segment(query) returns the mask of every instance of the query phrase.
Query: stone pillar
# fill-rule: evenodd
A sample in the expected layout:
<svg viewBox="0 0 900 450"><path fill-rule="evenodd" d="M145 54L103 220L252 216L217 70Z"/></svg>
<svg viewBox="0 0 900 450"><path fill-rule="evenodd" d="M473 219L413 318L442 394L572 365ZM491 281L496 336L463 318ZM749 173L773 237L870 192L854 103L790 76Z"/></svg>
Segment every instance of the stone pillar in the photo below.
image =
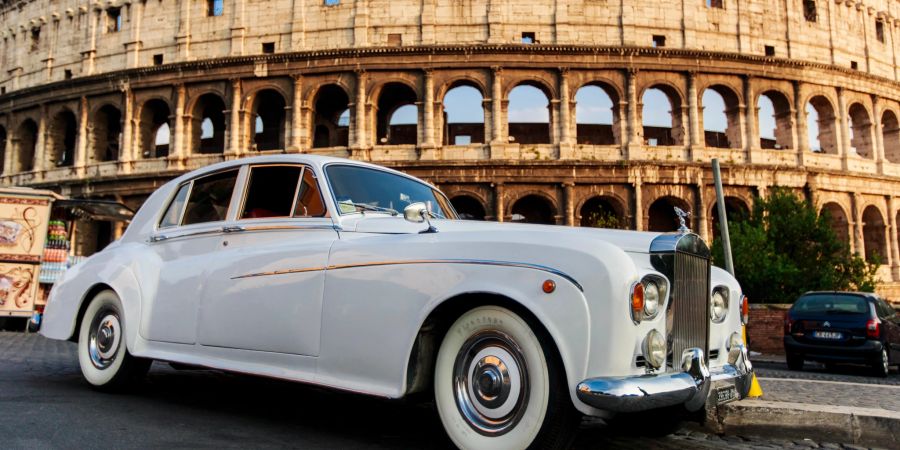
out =
<svg viewBox="0 0 900 450"><path fill-rule="evenodd" d="M573 124L571 107L572 105L572 100L570 96L569 81L568 83L569 72L569 68L560 68L559 72L560 112L560 144L573 144L572 134L572 128Z"/></svg>
<svg viewBox="0 0 900 450"><path fill-rule="evenodd" d="M492 139L492 143L497 144L505 144L504 137L506 134L503 124L503 113L502 76L502 68L495 65L492 69L492 128L493 134Z"/></svg>
<svg viewBox="0 0 900 450"><path fill-rule="evenodd" d="M242 131L241 123L242 101L242 79L231 79L231 98L230 119L228 127L228 138L229 146L227 153L237 156L245 152L244 146L241 139ZM249 144L251 140L247 139L242 141ZM255 125L251 123L251 130L255 129Z"/></svg>
<svg viewBox="0 0 900 450"><path fill-rule="evenodd" d="M356 72L357 77L356 94L354 101L355 103L355 128L354 132L356 139L354 147L361 150L367 148L369 144L367 137L367 104L366 93L367 75L365 71L360 70Z"/></svg>
<svg viewBox="0 0 900 450"><path fill-rule="evenodd" d="M567 182L562 185L564 191L565 209L565 225L571 226L575 226L575 205L574 182Z"/></svg>
<svg viewBox="0 0 900 450"><path fill-rule="evenodd" d="M179 5L178 24L179 28L175 39L176 43L177 59L183 61L190 60L191 24L191 12L194 2L188 1L182 1Z"/></svg>
<svg viewBox="0 0 900 450"><path fill-rule="evenodd" d="M894 281L900 281L900 232L898 232L897 214L894 213L897 206L897 198L892 196L888 197L889 231L889 245L891 249L892 264L891 269Z"/></svg>
<svg viewBox="0 0 900 450"><path fill-rule="evenodd" d="M121 169L126 173L131 172L131 162L137 158L134 142L134 95L130 87L126 87L124 91L124 105L122 134L122 138L119 157Z"/></svg>
<svg viewBox="0 0 900 450"><path fill-rule="evenodd" d="M305 44L305 18L306 9L304 0L293 0L291 27L291 33L290 37L291 41L290 46L290 50L294 52L301 51ZM361 2L355 2L356 5Z"/></svg>
<svg viewBox="0 0 900 450"><path fill-rule="evenodd" d="M435 146L434 107L434 87L433 70L427 68L424 72L424 100L423 111L424 115L423 120L424 133L423 146L430 148Z"/></svg>
<svg viewBox="0 0 900 450"><path fill-rule="evenodd" d="M132 2L129 7L130 23L131 30L130 42L126 43L126 49L130 50L127 63L129 68L135 68L141 66L140 55L142 45L141 36L142 21L143 15L143 10L145 2L140 1L136 2Z"/></svg>
<svg viewBox="0 0 900 450"><path fill-rule="evenodd" d="M856 253L861 257L865 259L864 227L862 205L863 202L860 193L853 193L852 202L853 212L852 210L854 224L853 229L853 239Z"/></svg>
<svg viewBox="0 0 900 450"><path fill-rule="evenodd" d="M848 169L848 158L851 146L849 127L849 118L847 112L846 101L843 89L839 87L837 88L838 106L836 113L839 125L836 129L835 141L838 148L838 153L842 158L844 171Z"/></svg>
<svg viewBox="0 0 900 450"><path fill-rule="evenodd" d="M354 47L363 47L368 45L368 29L369 23L368 4L368 0L357 0L353 2L354 6L353 18L354 30Z"/></svg>
<svg viewBox="0 0 900 450"><path fill-rule="evenodd" d="M185 114L186 94L187 96L185 84L179 84L175 86L176 96L175 119L174 121L175 125L172 131L174 138L172 141L174 143L172 152L170 152L169 158L180 164L189 152L188 145L186 141L189 137L187 134L187 123L189 119Z"/></svg>
<svg viewBox="0 0 900 450"><path fill-rule="evenodd" d="M700 110L699 99L696 84L696 76L695 72L688 72L686 77L688 90L687 95L689 124L688 126L690 138L689 144L692 149L705 146L705 141L703 138L703 131L700 124Z"/></svg>
<svg viewBox="0 0 900 450"><path fill-rule="evenodd" d="M505 217L505 204L504 199L505 191L503 183L494 183L494 200L496 220L499 222L504 222Z"/></svg>
<svg viewBox="0 0 900 450"><path fill-rule="evenodd" d="M627 129L628 131L626 159L630 159L633 155L632 154L643 146L642 135L642 126L638 111L641 106L641 104L637 97L637 82L636 78L637 72L635 69L629 69L626 76L627 92Z"/></svg>
<svg viewBox="0 0 900 450"><path fill-rule="evenodd" d="M802 104L801 91L800 85L798 81L793 81L793 88L795 115L795 119L797 126L797 140L798 164L802 166L804 157L809 151L809 139L808 120L806 112L806 105Z"/></svg>
<svg viewBox="0 0 900 450"><path fill-rule="evenodd" d="M878 174L883 174L884 172L885 156L885 152L883 136L883 125L881 120L880 107L880 99L876 94L871 96L872 100L873 124L872 131L875 135L873 141L875 146L873 153L873 157L876 162Z"/></svg>
<svg viewBox="0 0 900 450"><path fill-rule="evenodd" d="M12 174L15 167L15 163L18 159L18 154L17 143L14 137L15 133L10 128L11 120L8 119L6 123L6 129L7 133L5 138L6 140L4 150L4 158L2 170L3 170L2 174L8 176Z"/></svg>
<svg viewBox="0 0 900 450"><path fill-rule="evenodd" d="M86 97L82 96L80 100L78 118L78 124L77 139L75 155L75 164L76 172L80 175L84 174L84 169L88 162L88 141L90 134L88 127L90 123L88 119L89 114L88 101Z"/></svg>
<svg viewBox="0 0 900 450"><path fill-rule="evenodd" d="M703 178L703 172L702 170L698 173L696 182L697 196L697 209L694 215L696 216L696 225L698 233L703 240L707 242L711 242L711 238L715 240L715 236L709 234L715 230L710 231L711 222L708 217L707 210L707 204L705 192L705 186Z"/></svg>
<svg viewBox="0 0 900 450"><path fill-rule="evenodd" d="M745 76L743 80L744 100L746 104L746 117L745 121L747 129L746 132L746 143L745 148L748 153L748 160L750 151L760 147L760 141L758 123L758 105L753 87L751 76Z"/></svg>
<svg viewBox="0 0 900 450"><path fill-rule="evenodd" d="M48 108L46 104L40 104L40 115L38 123L38 130L32 164L32 171L39 172L44 171L47 165L52 167L55 163L51 160L50 150L47 144L47 130L49 118L48 115Z"/></svg>
<svg viewBox="0 0 900 450"><path fill-rule="evenodd" d="M634 201L635 205L634 210L634 230L639 231L643 231L645 227L643 222L644 218L643 208L642 179L641 175L638 173L633 181L634 197Z"/></svg>
<svg viewBox="0 0 900 450"><path fill-rule="evenodd" d="M231 41L231 56L239 56L245 53L244 45L246 30L244 22L246 0L233 0L232 10Z"/></svg>
<svg viewBox="0 0 900 450"><path fill-rule="evenodd" d="M307 143L305 137L302 113L302 106L303 100L302 96L303 88L303 75L293 75L293 97L291 107L291 142L289 150L297 152L305 152Z"/></svg>

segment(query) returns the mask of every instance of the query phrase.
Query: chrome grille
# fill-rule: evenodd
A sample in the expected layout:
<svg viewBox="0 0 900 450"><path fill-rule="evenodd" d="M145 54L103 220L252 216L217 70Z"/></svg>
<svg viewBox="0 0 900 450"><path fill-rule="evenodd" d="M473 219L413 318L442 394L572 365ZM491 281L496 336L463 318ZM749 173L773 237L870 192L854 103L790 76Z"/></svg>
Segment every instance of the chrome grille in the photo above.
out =
<svg viewBox="0 0 900 450"><path fill-rule="evenodd" d="M670 341L672 353L670 364L676 368L680 368L682 353L687 349L696 347L702 349L708 362L709 306L710 263L708 259L688 253L676 251L674 261L674 270L672 310L668 313L672 315Z"/></svg>

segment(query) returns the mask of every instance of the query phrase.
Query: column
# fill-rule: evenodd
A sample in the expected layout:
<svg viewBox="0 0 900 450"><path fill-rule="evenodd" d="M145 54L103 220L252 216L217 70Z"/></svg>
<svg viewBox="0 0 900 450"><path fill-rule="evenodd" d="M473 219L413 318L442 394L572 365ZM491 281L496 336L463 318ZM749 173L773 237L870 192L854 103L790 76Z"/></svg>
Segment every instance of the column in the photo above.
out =
<svg viewBox="0 0 900 450"><path fill-rule="evenodd" d="M6 129L7 133L5 138L6 140L4 150L4 160L2 170L3 170L2 174L8 176L12 174L15 166L14 163L18 158L18 154L16 142L14 138L15 133L11 128L11 121L9 118L6 122Z"/></svg>
<svg viewBox="0 0 900 450"><path fill-rule="evenodd" d="M423 121L424 132L423 147L435 147L434 108L434 87L433 70L427 68L424 72L424 99L423 112L424 114Z"/></svg>
<svg viewBox="0 0 900 450"><path fill-rule="evenodd" d="M852 199L853 229L853 239L855 246L855 251L860 257L865 258L864 230L863 229L864 225L862 217L862 201L861 194L857 193L854 193Z"/></svg>
<svg viewBox="0 0 900 450"><path fill-rule="evenodd" d="M358 149L363 149L368 147L368 143L366 127L367 106L366 91L367 75L365 71L360 70L356 72L357 78L357 87L355 99L355 133L356 141L354 146Z"/></svg>
<svg viewBox="0 0 900 450"><path fill-rule="evenodd" d="M698 94L696 86L696 72L687 72L687 85L688 89L687 96L688 106L689 130L690 138L689 143L692 148L696 148L703 147L705 143L701 136L702 132L700 122L700 108ZM690 158L693 159L693 153Z"/></svg>
<svg viewBox="0 0 900 450"><path fill-rule="evenodd" d="M126 49L130 50L128 57L128 67L131 68L139 67L141 64L140 58L141 44L141 31L144 2L139 1L137 2L132 2L129 7L130 23L131 31L130 42L126 43Z"/></svg>
<svg viewBox="0 0 900 450"><path fill-rule="evenodd" d="M302 96L303 86L303 75L293 75L293 98L291 106L291 142L289 150L303 153L306 149L306 138L303 127L302 106L303 100Z"/></svg>
<svg viewBox="0 0 900 450"><path fill-rule="evenodd" d="M229 140L229 147L226 152L235 155L239 155L244 152L241 141L242 130L241 123L242 101L242 83L241 79L231 79L231 97L230 122L228 126ZM252 123L250 129L254 129Z"/></svg>
<svg viewBox="0 0 900 450"><path fill-rule="evenodd" d="M885 161L885 155L883 135L883 125L881 121L880 106L880 98L874 94L870 97L872 98L873 126L874 139L873 141L875 145L873 156L876 162L878 173L883 174L883 168Z"/></svg>
<svg viewBox="0 0 900 450"><path fill-rule="evenodd" d="M892 272L894 281L900 281L900 232L898 232L897 214L894 213L897 206L897 198L892 196L888 198L888 209L890 229L889 234L890 239L889 244L891 249L892 261Z"/></svg>
<svg viewBox="0 0 900 450"><path fill-rule="evenodd" d="M633 182L635 208L634 209L634 230L639 231L644 230L643 217L643 207L642 184L642 179L641 174L637 173Z"/></svg>
<svg viewBox="0 0 900 450"><path fill-rule="evenodd" d="M795 119L797 126L797 142L798 162L802 167L804 155L809 152L809 136L806 109L806 105L802 104L801 92L801 88L798 81L793 81L793 88L795 115Z"/></svg>
<svg viewBox="0 0 900 450"><path fill-rule="evenodd" d="M505 211L504 196L505 195L503 183L495 183L494 187L495 213L497 222L504 222Z"/></svg>
<svg viewBox="0 0 900 450"><path fill-rule="evenodd" d="M571 226L575 226L575 203L574 182L567 182L562 184L564 192L565 210L565 225Z"/></svg>
<svg viewBox="0 0 900 450"><path fill-rule="evenodd" d="M136 154L133 142L134 138L133 134L135 129L134 124L134 93L127 85L124 90L124 108L123 117L122 140L120 144L120 150L119 159L122 164L120 166L125 173L131 172L131 162L136 159Z"/></svg>
<svg viewBox="0 0 900 450"><path fill-rule="evenodd" d="M641 106L637 96L637 81L636 79L637 69L629 69L626 76L627 92L627 126L628 136L626 141L629 148L627 158L630 158L633 150L639 148L643 145L642 138L642 127L638 115L638 110Z"/></svg>
<svg viewBox="0 0 900 450"><path fill-rule="evenodd" d="M492 128L493 134L492 139L492 143L497 144L502 144L506 143L503 138L505 134L503 123L503 108L502 104L503 100L502 89L502 68L495 65L492 69Z"/></svg>
<svg viewBox="0 0 900 450"><path fill-rule="evenodd" d="M180 161L184 159L189 152L186 144L187 122L189 119L185 116L186 88L184 84L178 84L176 87L176 101L174 127L171 133L174 133L173 146L173 151L170 152L169 159Z"/></svg>
<svg viewBox="0 0 900 450"><path fill-rule="evenodd" d="M191 8L194 4L194 2L188 1L183 1L179 3L178 23L179 27L176 37L177 59L183 61L190 59L191 18Z"/></svg>
<svg viewBox="0 0 900 450"><path fill-rule="evenodd" d="M75 159L75 167L78 174L84 174L84 168L88 162L88 141L90 134L88 117L89 113L88 102L86 97L82 96L80 100L78 119L78 128Z"/></svg>
<svg viewBox="0 0 900 450"><path fill-rule="evenodd" d="M301 51L305 44L305 14L306 10L304 0L293 0L290 42L290 50L294 52ZM355 2L356 5L361 2Z"/></svg>
<svg viewBox="0 0 900 450"><path fill-rule="evenodd" d="M758 106L752 84L752 78L748 76L743 77L744 99L746 106L746 138L745 148L748 153L752 150L760 147L760 140L758 126Z"/></svg>
<svg viewBox="0 0 900 450"><path fill-rule="evenodd" d="M573 123L571 106L572 106L568 79L569 75L569 68L559 68L560 116L560 144L573 144L572 133L572 127Z"/></svg>
<svg viewBox="0 0 900 450"><path fill-rule="evenodd" d="M839 87L837 88L838 104L838 109L836 113L839 125L836 131L835 141L838 148L838 153L842 158L844 171L848 169L848 158L851 145L849 129L849 119L847 113L846 101L843 89Z"/></svg>
<svg viewBox="0 0 900 450"><path fill-rule="evenodd" d="M53 166L53 161L47 161L52 158L47 145L47 123L49 119L48 114L48 109L46 104L40 104L40 115L38 125L38 130L32 165L32 171L39 172L45 170L46 165Z"/></svg>
<svg viewBox="0 0 900 450"><path fill-rule="evenodd" d="M707 209L707 205L705 191L705 185L703 181L703 171L701 170L698 174L696 183L697 195L697 208L695 216L697 220L696 229L702 239L707 242L711 242L710 229L711 221L708 220ZM712 236L713 240L719 236Z"/></svg>

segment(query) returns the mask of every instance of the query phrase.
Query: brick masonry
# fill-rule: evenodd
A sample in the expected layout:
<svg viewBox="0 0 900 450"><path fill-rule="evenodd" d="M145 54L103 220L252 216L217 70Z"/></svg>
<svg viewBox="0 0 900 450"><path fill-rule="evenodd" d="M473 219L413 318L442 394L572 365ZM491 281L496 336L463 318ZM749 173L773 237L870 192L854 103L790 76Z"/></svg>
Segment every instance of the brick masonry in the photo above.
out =
<svg viewBox="0 0 900 450"><path fill-rule="evenodd" d="M750 311L750 318L747 328L747 336L749 348L753 351L765 354L783 354L783 328L785 312L790 308L791 304L752 304Z"/></svg>

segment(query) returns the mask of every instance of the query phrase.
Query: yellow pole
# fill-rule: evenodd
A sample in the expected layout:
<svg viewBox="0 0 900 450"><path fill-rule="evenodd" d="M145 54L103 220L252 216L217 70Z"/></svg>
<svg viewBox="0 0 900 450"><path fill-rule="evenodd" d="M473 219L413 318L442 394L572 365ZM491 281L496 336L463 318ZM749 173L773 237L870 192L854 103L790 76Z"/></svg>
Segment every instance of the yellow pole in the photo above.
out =
<svg viewBox="0 0 900 450"><path fill-rule="evenodd" d="M751 387L748 394L748 398L758 398L762 396L763 392L754 372L752 376ZM743 337L745 345L747 345L747 341L746 326L742 326Z"/></svg>

